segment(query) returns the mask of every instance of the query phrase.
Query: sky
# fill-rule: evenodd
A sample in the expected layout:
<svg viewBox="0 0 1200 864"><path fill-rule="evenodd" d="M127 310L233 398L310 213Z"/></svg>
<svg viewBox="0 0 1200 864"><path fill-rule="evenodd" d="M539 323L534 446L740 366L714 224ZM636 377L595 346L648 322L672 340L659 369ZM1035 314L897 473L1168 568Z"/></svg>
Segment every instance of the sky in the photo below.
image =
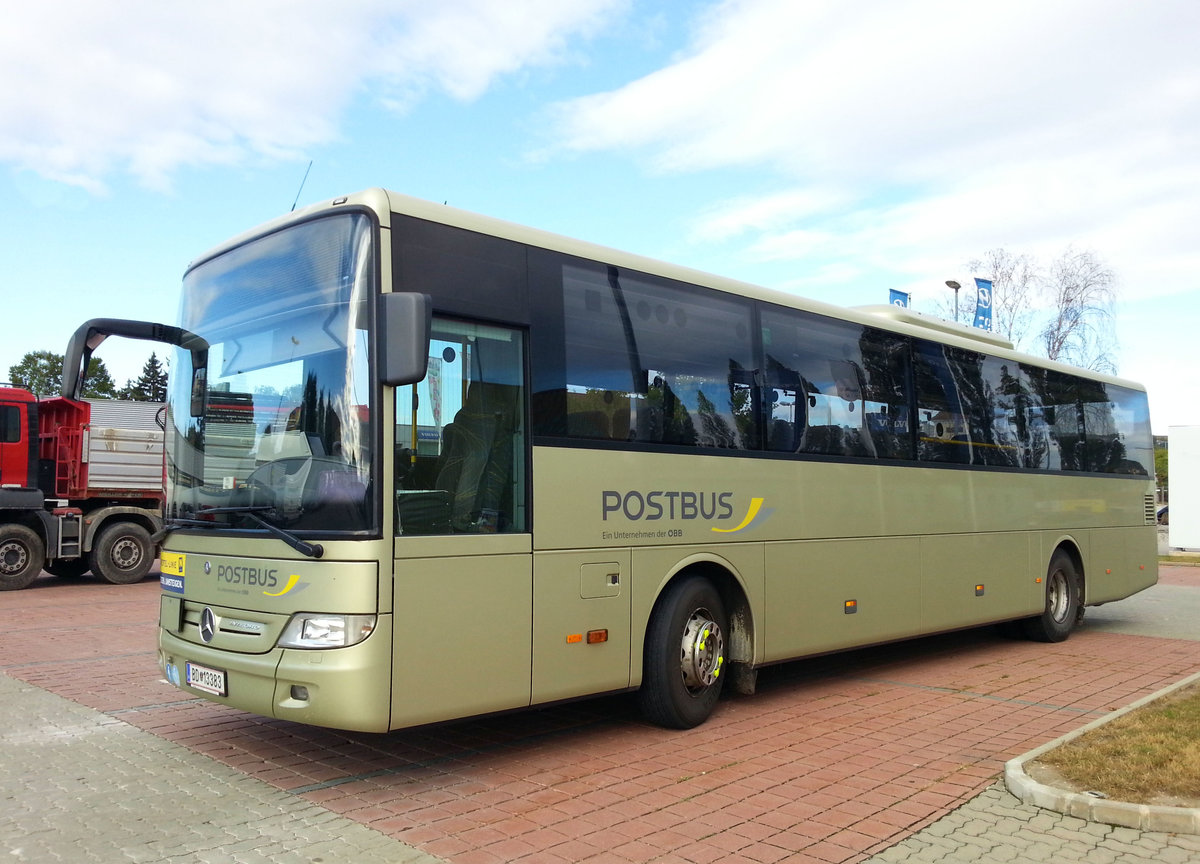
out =
<svg viewBox="0 0 1200 864"><path fill-rule="evenodd" d="M1194 0L1015 0L1002 4L901 0L725 0L721 2L606 0L212 0L195 4L143 0L0 0L0 297L6 326L0 340L0 381L28 351L62 351L77 325L97 316L174 322L183 272L206 249L293 208L375 186L844 306L887 303L891 288L909 293L917 310L932 312L949 301L948 278L963 284L962 303L975 303L969 263L998 248L1048 264L1067 250L1090 251L1117 275L1117 373L1148 386L1154 432L1200 423L1200 380L1194 331L1200 317L1200 7ZM138 376L154 345L113 339L97 350L118 385Z"/></svg>

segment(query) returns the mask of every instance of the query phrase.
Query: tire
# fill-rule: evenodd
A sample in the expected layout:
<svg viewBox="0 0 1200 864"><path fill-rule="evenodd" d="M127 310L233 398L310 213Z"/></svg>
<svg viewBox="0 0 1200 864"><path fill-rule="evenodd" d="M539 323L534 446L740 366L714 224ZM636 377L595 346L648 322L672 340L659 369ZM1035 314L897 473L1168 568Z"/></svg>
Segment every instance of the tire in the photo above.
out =
<svg viewBox="0 0 1200 864"><path fill-rule="evenodd" d="M91 562L85 557L70 559L57 559L46 564L44 569L54 576L69 579L79 578L89 571Z"/></svg>
<svg viewBox="0 0 1200 864"><path fill-rule="evenodd" d="M1045 606L1041 615L1024 621L1025 634L1031 640L1050 643L1060 642L1067 639L1081 616L1081 581L1074 562L1068 554L1060 549L1052 557L1045 582Z"/></svg>
<svg viewBox="0 0 1200 864"><path fill-rule="evenodd" d="M89 556L90 568L95 575L112 584L131 584L141 581L148 573L154 561L153 548L148 531L140 525L130 522L117 522L102 529L97 537Z"/></svg>
<svg viewBox="0 0 1200 864"><path fill-rule="evenodd" d="M655 607L646 636L642 685L638 697L642 713L651 723L668 728L687 729L703 723L711 714L719 698L724 683L725 643L728 627L726 613L720 596L710 581L700 576L691 576L669 586Z"/></svg>
<svg viewBox="0 0 1200 864"><path fill-rule="evenodd" d="M45 550L43 541L35 531L23 525L17 524L7 524L0 527L0 590L16 590L26 588L40 575L45 559Z"/></svg>

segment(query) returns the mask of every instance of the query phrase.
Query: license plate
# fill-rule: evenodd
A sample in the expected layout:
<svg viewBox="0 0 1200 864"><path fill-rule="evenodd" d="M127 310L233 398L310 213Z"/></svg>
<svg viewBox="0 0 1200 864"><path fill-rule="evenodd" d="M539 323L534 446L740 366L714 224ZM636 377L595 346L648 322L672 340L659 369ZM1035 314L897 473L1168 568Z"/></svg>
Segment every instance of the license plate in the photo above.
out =
<svg viewBox="0 0 1200 864"><path fill-rule="evenodd" d="M195 688L219 696L227 696L226 673L223 671L188 662L186 666L186 683Z"/></svg>

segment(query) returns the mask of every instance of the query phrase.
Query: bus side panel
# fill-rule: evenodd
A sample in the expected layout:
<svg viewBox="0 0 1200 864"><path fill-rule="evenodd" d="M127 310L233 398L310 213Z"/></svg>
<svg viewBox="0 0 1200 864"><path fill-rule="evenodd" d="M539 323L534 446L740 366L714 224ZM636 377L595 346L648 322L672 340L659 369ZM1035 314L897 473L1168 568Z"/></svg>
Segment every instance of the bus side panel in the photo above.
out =
<svg viewBox="0 0 1200 864"><path fill-rule="evenodd" d="M629 548L537 553L534 558L532 702L538 703L621 689L630 686L630 608L632 588Z"/></svg>
<svg viewBox="0 0 1200 864"><path fill-rule="evenodd" d="M530 702L530 674L532 615L531 557L527 554L481 554L476 556L415 558L396 562L392 688L392 724L394 728L527 706Z"/></svg>
<svg viewBox="0 0 1200 864"><path fill-rule="evenodd" d="M1031 535L1023 533L994 533L989 534L926 536L921 539L922 567L922 629L926 632L935 632L1036 614L1043 606L1042 587L1036 580L1045 573L1041 567L1032 566L1034 541Z"/></svg>
<svg viewBox="0 0 1200 864"><path fill-rule="evenodd" d="M920 632L921 608L919 538L918 537L771 543L766 545L767 594L765 607L766 658L767 662L903 638Z"/></svg>
<svg viewBox="0 0 1200 864"><path fill-rule="evenodd" d="M1106 602L1126 597L1157 582L1157 540L1153 526L1121 529L1097 529L1090 532L1090 555L1085 561L1085 603L1092 604Z"/></svg>

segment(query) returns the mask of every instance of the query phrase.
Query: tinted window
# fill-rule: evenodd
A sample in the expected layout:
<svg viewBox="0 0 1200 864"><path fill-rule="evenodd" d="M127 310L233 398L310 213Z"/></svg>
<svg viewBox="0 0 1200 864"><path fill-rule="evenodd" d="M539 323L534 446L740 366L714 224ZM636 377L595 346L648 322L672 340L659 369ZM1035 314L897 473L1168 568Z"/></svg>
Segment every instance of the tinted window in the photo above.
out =
<svg viewBox="0 0 1200 864"><path fill-rule="evenodd" d="M1150 431L1146 394L1113 385L1102 385L1103 394L1093 393L1095 400L1084 404L1083 413L1090 470L1108 473L1148 475L1153 468L1153 441Z"/></svg>
<svg viewBox="0 0 1200 864"><path fill-rule="evenodd" d="M960 398L968 419L973 464L1009 467L1019 467L1021 458L1017 417L1017 380L1012 373L1017 364L984 355L978 355L978 361L971 363L971 381L977 381L977 386L968 390L969 398L961 398L964 391L960 387Z"/></svg>
<svg viewBox="0 0 1200 864"><path fill-rule="evenodd" d="M0 443L15 443L21 441L20 411L16 406L0 405Z"/></svg>
<svg viewBox="0 0 1200 864"><path fill-rule="evenodd" d="M764 309L761 316L765 362L766 445L772 451L878 458L912 458L909 402L905 394L909 345L903 337L849 323L786 310Z"/></svg>
<svg viewBox="0 0 1200 864"><path fill-rule="evenodd" d="M865 459L897 459L998 468L1137 474L1150 472L1152 452L1144 393L971 350L801 311L759 304L756 326L753 301L541 250L531 250L533 381L533 429L538 435L587 441L649 443L713 449ZM762 342L751 344L754 325Z"/></svg>
<svg viewBox="0 0 1200 864"><path fill-rule="evenodd" d="M685 287L641 274L588 263L563 262L561 269L564 335L564 376L560 408L565 409L565 433L574 438L666 444L717 449L746 449L758 446L750 304L746 301ZM553 432L553 420L546 418L539 431Z"/></svg>
<svg viewBox="0 0 1200 864"><path fill-rule="evenodd" d="M427 293L433 296L438 312L527 324L526 278L526 246L500 238L409 217L397 216L393 222L392 238L393 262L399 291Z"/></svg>
<svg viewBox="0 0 1200 864"><path fill-rule="evenodd" d="M935 343L918 340L914 354L914 377L916 388L918 435L918 457L925 461L955 463L971 462L970 433L968 419L960 402L959 383L961 378L963 394L967 399L967 407L971 408L979 387L978 355Z"/></svg>
<svg viewBox="0 0 1200 864"><path fill-rule="evenodd" d="M1043 441L1037 451L1038 463L1027 466L1052 470L1079 471L1087 470L1082 419L1080 407L1080 387L1089 382L1063 373L1022 364L1021 369L1029 384L1030 398L1029 420L1033 434Z"/></svg>

